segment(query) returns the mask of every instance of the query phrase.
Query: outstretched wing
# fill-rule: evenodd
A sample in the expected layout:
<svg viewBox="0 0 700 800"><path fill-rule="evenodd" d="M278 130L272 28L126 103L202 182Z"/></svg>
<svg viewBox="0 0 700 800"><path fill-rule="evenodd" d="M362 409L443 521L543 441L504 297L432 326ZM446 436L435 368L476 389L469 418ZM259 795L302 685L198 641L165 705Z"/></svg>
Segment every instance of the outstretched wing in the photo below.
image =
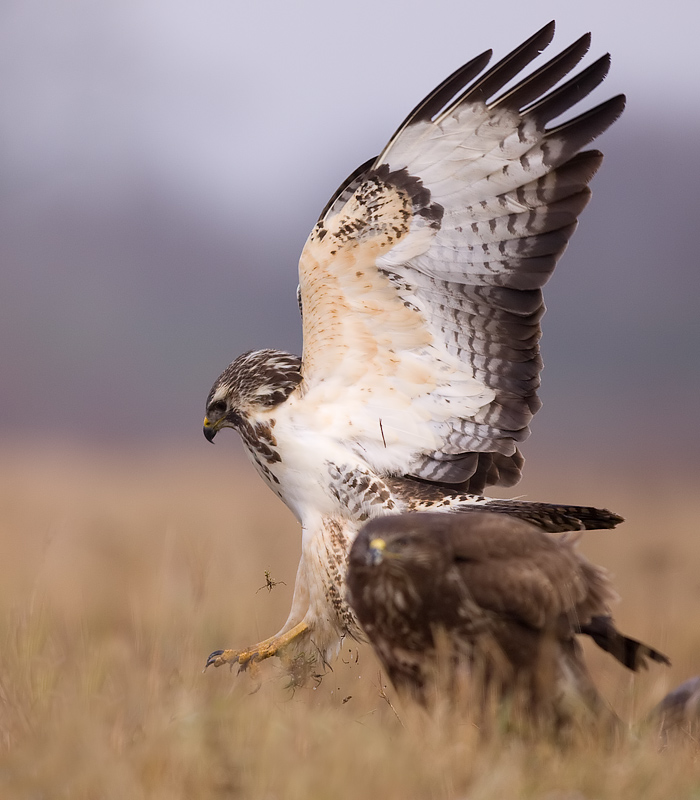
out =
<svg viewBox="0 0 700 800"><path fill-rule="evenodd" d="M555 29L552 22L481 76L491 52L484 53L451 75L408 116L379 157L354 173L326 207L303 251L299 268L304 335L302 382L297 393L333 422L339 438L357 449L377 470L480 490L487 484L516 484L523 461L516 444L529 435L529 422L538 408L540 319L544 311L541 289L563 251L591 194L587 185L603 159L599 151L579 152L620 115L625 99L621 95L560 125L545 127L592 91L604 79L610 65L607 55L552 91L589 50L588 34L507 91L497 94L550 43Z"/></svg>

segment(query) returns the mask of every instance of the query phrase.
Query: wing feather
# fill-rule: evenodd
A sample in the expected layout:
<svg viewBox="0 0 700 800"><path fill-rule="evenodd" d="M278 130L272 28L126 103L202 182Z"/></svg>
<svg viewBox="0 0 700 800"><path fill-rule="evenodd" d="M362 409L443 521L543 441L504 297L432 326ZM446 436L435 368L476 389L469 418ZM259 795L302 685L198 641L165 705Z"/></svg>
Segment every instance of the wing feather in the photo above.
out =
<svg viewBox="0 0 700 800"><path fill-rule="evenodd" d="M494 94L532 62L552 41L555 30L555 21L550 21L531 37L516 48L480 77L442 113L441 118L445 118L460 106L466 103L483 103Z"/></svg>
<svg viewBox="0 0 700 800"><path fill-rule="evenodd" d="M362 184L367 174L376 161L376 157L373 157L352 172L340 186L332 196L322 211L319 217L319 222L338 213Z"/></svg>
<svg viewBox="0 0 700 800"><path fill-rule="evenodd" d="M498 95L552 40L555 24L549 24L484 73L490 50L453 73L410 113L377 159L362 166L338 189L309 237L299 265L304 327L303 378L297 394L333 416L338 438L355 446L376 470L481 490L490 483L511 485L519 480L522 458L516 446L529 435L529 422L538 408L540 320L545 308L541 291L564 250L591 195L587 185L603 159L599 151L580 151L621 114L625 99L620 95L552 128L545 127L595 89L609 72L610 56L604 56L557 87L589 50L589 33Z"/></svg>
<svg viewBox="0 0 700 800"><path fill-rule="evenodd" d="M555 539L525 521L508 518L506 525L499 515L474 513L472 525L466 526L457 518L448 518L443 528L454 558L454 564L477 604L481 607L520 620L530 626L540 628L553 623L563 614L576 622L588 623L592 615L607 614L617 597L604 570L587 562L575 549L575 540Z"/></svg>
<svg viewBox="0 0 700 800"><path fill-rule="evenodd" d="M517 110L524 107L538 99L576 66L589 50L591 41L591 33L586 33L571 45L538 69L523 79L515 86L499 97L497 102L492 103L492 108L502 104Z"/></svg>

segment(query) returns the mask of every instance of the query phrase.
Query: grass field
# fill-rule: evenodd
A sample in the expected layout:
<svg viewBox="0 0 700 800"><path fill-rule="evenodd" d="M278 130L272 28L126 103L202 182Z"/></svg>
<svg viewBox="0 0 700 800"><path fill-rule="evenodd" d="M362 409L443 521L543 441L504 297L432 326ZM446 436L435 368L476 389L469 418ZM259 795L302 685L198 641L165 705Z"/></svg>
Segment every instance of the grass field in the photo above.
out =
<svg viewBox="0 0 700 800"><path fill-rule="evenodd" d="M529 476L521 489L533 499L606 505L629 519L618 531L586 534L583 551L612 571L623 599L616 613L621 629L669 653L673 668L656 667L635 678L602 652L588 650L591 669L602 691L630 727L630 736L614 746L593 735L568 748L501 735L483 739L464 710L439 706L431 716L402 704L383 680L370 649L347 644L322 681L294 690L279 666L267 663L255 677L201 668L210 650L252 643L278 630L289 608L300 541L297 523L247 466L238 468L226 448L152 454L38 447L5 448L0 462L0 798L29 799L249 798L253 800L336 798L433 798L579 800L634 798L700 798L699 743L687 733L664 745L653 728L638 723L667 690L700 670L700 537L697 530L698 505L690 478L642 491L642 476L609 469ZM266 570L278 585L264 589Z"/></svg>

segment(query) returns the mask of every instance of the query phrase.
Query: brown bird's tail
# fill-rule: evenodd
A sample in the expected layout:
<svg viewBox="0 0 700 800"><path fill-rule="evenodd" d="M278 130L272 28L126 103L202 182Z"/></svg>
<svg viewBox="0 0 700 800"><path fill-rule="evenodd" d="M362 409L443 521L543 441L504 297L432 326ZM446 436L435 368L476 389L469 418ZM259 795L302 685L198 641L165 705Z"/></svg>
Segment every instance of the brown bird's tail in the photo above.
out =
<svg viewBox="0 0 700 800"><path fill-rule="evenodd" d="M591 617L590 622L579 626L579 632L590 636L598 646L610 654L630 670L637 671L648 667L647 659L670 666L670 660L666 655L630 637L625 636L616 629L610 616L600 615Z"/></svg>

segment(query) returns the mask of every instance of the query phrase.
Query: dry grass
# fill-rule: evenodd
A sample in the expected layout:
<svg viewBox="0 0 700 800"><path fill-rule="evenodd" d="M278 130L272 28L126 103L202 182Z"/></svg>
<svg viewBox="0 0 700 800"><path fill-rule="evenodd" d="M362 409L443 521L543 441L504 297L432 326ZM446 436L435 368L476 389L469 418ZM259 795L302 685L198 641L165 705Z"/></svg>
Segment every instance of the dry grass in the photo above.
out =
<svg viewBox="0 0 700 800"><path fill-rule="evenodd" d="M5 450L0 467L0 601L3 611L0 650L0 798L100 798L184 798L386 798L435 798L572 800L700 797L697 742L687 735L663 749L654 730L635 726L634 735L614 746L591 736L566 749L547 742L531 743L503 735L481 740L467 714L441 707L431 717L399 703L391 688L379 681L376 661L367 649L347 645L321 684L293 691L277 666L267 664L256 681L224 670L200 672L206 655L215 648L248 644L277 630L289 608L300 541L296 523L248 468L236 471L225 448L150 456L59 449ZM617 615L624 630L666 650L675 660L671 671L655 668L635 680L604 654L591 652L591 667L605 694L627 721L638 722L667 689L700 670L700 538L696 532L697 500L683 487L639 495L634 477L604 482L583 473L558 477L559 484L529 478L526 489L533 498L604 503L632 518L620 532L588 534L584 547L591 556L612 569L624 600ZM262 592L266 571L281 584Z"/></svg>

